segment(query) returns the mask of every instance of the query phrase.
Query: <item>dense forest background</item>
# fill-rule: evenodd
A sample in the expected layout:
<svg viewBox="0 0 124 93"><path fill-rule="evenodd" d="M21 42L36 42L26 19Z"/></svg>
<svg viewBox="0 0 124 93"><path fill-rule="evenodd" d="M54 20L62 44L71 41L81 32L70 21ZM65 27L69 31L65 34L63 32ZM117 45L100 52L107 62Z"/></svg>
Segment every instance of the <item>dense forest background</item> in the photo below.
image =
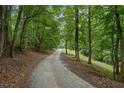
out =
<svg viewBox="0 0 124 93"><path fill-rule="evenodd" d="M80 60L80 54L84 55L88 57L88 63L92 65L92 59L108 64L113 66L113 71L114 79L119 80L124 80L124 40L123 36L124 22L124 6L0 6L0 58L4 55L9 54L10 58L15 56L17 50L22 51L26 51L31 49L35 49L39 51L44 49L59 48L65 48L66 50L66 55L68 52L68 50L74 50L75 52L75 57L79 62Z"/></svg>

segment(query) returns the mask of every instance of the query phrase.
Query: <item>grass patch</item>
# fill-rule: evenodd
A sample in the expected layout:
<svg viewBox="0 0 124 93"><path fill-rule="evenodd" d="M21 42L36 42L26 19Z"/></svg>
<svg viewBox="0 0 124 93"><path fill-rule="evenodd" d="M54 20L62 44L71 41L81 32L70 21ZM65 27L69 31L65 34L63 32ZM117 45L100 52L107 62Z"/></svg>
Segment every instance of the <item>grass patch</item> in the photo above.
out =
<svg viewBox="0 0 124 93"><path fill-rule="evenodd" d="M110 78L113 79L113 67L112 66L102 62L94 60L93 58L92 60L92 66L101 73ZM67 56L73 59L74 59L75 51L73 50L69 50L68 48L68 55ZM81 54L80 55L80 60L83 62L87 62L88 61L88 57ZM65 50L63 49L64 54L65 52Z"/></svg>

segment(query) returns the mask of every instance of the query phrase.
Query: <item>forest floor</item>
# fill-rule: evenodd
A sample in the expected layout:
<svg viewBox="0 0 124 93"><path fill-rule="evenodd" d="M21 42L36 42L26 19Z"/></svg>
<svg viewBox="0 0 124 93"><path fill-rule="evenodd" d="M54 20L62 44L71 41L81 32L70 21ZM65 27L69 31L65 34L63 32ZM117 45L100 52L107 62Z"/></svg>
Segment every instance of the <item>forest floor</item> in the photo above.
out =
<svg viewBox="0 0 124 93"><path fill-rule="evenodd" d="M39 52L33 51L29 51L25 53L19 52L17 54L15 58L6 57L6 56L1 58L0 61L0 85L1 89L2 87L6 88L4 87L8 88L7 87L9 88L12 87L10 88L15 87L27 87L28 85L27 79L28 79L32 72L32 71L39 62L49 55L53 53L53 50L46 50Z"/></svg>
<svg viewBox="0 0 124 93"><path fill-rule="evenodd" d="M95 68L93 68L95 67L86 63L88 62L84 62L80 61L82 62L77 62L75 59L71 58L63 53L61 55L61 59L63 63L64 65L65 63L65 66L73 72L80 77L93 85L93 86L101 88L124 88L124 83L123 83L113 80L110 79Z"/></svg>

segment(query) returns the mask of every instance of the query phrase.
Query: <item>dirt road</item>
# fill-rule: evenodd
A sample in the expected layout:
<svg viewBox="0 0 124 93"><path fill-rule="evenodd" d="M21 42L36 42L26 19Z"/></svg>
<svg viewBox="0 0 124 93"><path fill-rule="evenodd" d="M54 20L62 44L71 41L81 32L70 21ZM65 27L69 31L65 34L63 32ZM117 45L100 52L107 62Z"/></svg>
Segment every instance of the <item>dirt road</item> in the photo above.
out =
<svg viewBox="0 0 124 93"><path fill-rule="evenodd" d="M84 80L83 80L76 75L65 67L62 63L60 59L60 56L61 50L57 50L57 51L53 53L53 54L49 56L41 62L40 63L35 69L30 79L31 83L31 86L29 87L38 88L57 88L55 87L62 88L89 88L93 87L93 86Z"/></svg>

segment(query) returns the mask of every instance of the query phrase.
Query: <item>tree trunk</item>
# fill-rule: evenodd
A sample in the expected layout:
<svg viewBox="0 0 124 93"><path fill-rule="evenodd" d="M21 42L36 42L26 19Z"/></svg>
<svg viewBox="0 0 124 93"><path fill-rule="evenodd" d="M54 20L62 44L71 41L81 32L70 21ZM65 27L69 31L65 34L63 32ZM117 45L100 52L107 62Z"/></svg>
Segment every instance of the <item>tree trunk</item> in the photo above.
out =
<svg viewBox="0 0 124 93"><path fill-rule="evenodd" d="M27 20L24 20L24 22L22 28L20 40L20 48L22 52L25 48L25 41L26 43L25 38L25 34L26 36L25 29Z"/></svg>
<svg viewBox="0 0 124 93"><path fill-rule="evenodd" d="M116 75L119 75L119 62L118 55L119 51L118 53L119 47L119 39L118 35L116 39L115 50L115 71Z"/></svg>
<svg viewBox="0 0 124 93"><path fill-rule="evenodd" d="M121 58L121 68L120 69L121 73L120 71L121 79L122 80L124 81L124 41L122 31L120 20L119 8L118 10L119 6L115 5L115 19L116 23L117 37L119 35L120 42L120 46Z"/></svg>
<svg viewBox="0 0 124 93"><path fill-rule="evenodd" d="M5 37L4 43L4 47L6 50L8 43L8 26L9 22L8 15L8 11L9 7L7 6L5 6L5 11L4 15L5 19L4 18L5 28L5 32L4 36L5 34L4 38Z"/></svg>
<svg viewBox="0 0 124 93"><path fill-rule="evenodd" d="M66 54L68 54L67 47L67 36L66 34L65 41L65 50Z"/></svg>
<svg viewBox="0 0 124 93"><path fill-rule="evenodd" d="M2 5L0 5L0 39L1 39L1 33L2 33ZM0 45L0 46L2 46ZM0 40L1 41L1 40Z"/></svg>
<svg viewBox="0 0 124 93"><path fill-rule="evenodd" d="M7 46L9 41L7 40L9 40L8 37L8 33L9 19L9 6L5 5L7 6L1 6L0 13L1 11L0 15L1 13L0 17L1 19L0 20L1 24L0 22L1 28L0 26L1 33L0 35L2 36L0 36L1 40L0 49L1 47L0 51L0 55L1 57L3 53L7 48Z"/></svg>
<svg viewBox="0 0 124 93"><path fill-rule="evenodd" d="M78 28L79 22L79 18L78 20L79 15L79 11L77 6L76 5L75 14L75 28L76 26L75 33L75 49L76 57L77 61L80 61L79 56L79 51L78 38L78 34L79 26Z"/></svg>
<svg viewBox="0 0 124 93"><path fill-rule="evenodd" d="M1 9L1 19L2 17L1 24L1 42L0 46L1 44L0 49L0 57L1 57L4 51L4 46L5 34L5 19L4 15L5 11L5 6L2 6Z"/></svg>
<svg viewBox="0 0 124 93"><path fill-rule="evenodd" d="M121 48L120 46L121 50L121 66L120 70L121 76L121 80L123 80L124 82L124 40L122 39L120 40L120 44Z"/></svg>
<svg viewBox="0 0 124 93"><path fill-rule="evenodd" d="M91 47L92 49L91 43L92 45L91 34L91 15L90 4L89 6L89 10L88 23L89 36L89 55L88 64L91 64L91 59L92 51Z"/></svg>
<svg viewBox="0 0 124 93"><path fill-rule="evenodd" d="M5 38L6 36L5 40L5 44L6 48L9 48L7 47L10 43L9 42L9 32L11 28L8 27L10 27L10 23L11 11L11 6L9 5L7 6L6 7L5 20L5 30L6 28L5 33Z"/></svg>
<svg viewBox="0 0 124 93"><path fill-rule="evenodd" d="M23 6L19 6L19 9L17 18L14 30L14 34L11 47L10 56L13 57L14 57L14 51L16 44L16 38L18 34L18 28L20 23L22 11L23 10Z"/></svg>
<svg viewBox="0 0 124 93"><path fill-rule="evenodd" d="M115 68L116 70L115 65L115 61L114 57L115 59L114 54L114 48L115 50L114 43L114 32L112 28L111 42L112 44L111 54L111 58L113 65L113 77L115 81L115 71L116 73Z"/></svg>

